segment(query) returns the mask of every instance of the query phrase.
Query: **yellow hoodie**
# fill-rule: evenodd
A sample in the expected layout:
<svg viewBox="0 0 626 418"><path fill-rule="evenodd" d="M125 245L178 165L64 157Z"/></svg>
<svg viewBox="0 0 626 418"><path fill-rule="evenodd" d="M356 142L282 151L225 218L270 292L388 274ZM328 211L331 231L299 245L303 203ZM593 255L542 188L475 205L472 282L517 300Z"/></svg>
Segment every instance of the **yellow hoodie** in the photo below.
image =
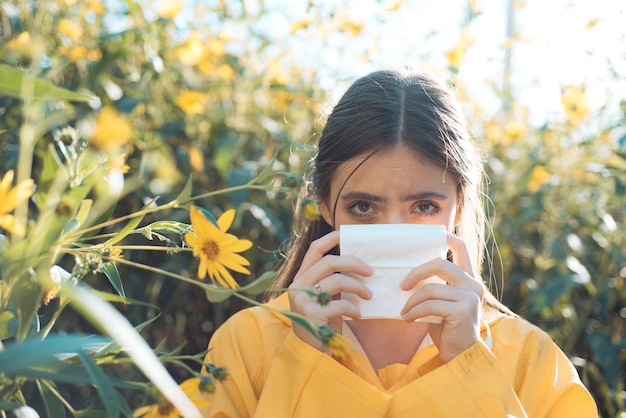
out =
<svg viewBox="0 0 626 418"><path fill-rule="evenodd" d="M367 417L411 418L418 417L532 417L597 417L597 409L593 399L581 382L574 367L546 333L521 318L512 317L489 309L485 314L492 337L492 347L480 340L444 366L440 360L436 346L431 344L417 351L408 365L393 364L375 372L366 357L356 348L342 361L307 345L295 335L287 318L262 307L254 307L235 314L216 331L210 343L206 361L227 368L229 375L211 398L211 407L202 415L212 417L298 418ZM284 294L269 303L272 308L289 309L288 297ZM482 332L486 339L486 326Z"/></svg>

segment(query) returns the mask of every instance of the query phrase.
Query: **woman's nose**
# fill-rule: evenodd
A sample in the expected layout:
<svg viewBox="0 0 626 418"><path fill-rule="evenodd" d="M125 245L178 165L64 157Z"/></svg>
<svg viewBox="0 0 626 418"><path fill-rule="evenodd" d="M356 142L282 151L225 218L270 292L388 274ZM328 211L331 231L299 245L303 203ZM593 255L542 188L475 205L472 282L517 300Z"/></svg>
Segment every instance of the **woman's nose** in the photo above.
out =
<svg viewBox="0 0 626 418"><path fill-rule="evenodd" d="M386 218L386 223L391 224L400 224L409 223L409 221L408 217L404 212L400 211L391 211Z"/></svg>

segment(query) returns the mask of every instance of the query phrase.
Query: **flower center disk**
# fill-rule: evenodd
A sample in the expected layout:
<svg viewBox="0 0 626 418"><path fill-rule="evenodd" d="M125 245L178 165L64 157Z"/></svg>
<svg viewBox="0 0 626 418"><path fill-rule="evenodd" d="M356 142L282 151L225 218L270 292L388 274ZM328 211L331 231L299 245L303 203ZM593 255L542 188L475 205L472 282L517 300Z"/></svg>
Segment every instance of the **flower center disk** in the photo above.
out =
<svg viewBox="0 0 626 418"><path fill-rule="evenodd" d="M205 241L202 247L202 251L208 259L213 260L217 258L219 254L219 249L220 251L218 244L214 241L210 240L206 240L208 241Z"/></svg>

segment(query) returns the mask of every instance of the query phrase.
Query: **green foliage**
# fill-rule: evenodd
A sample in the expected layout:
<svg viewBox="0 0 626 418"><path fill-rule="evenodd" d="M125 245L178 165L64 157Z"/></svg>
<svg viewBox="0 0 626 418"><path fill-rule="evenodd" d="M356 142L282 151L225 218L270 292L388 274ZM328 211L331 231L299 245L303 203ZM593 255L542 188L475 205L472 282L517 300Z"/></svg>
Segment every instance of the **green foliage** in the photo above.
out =
<svg viewBox="0 0 626 418"><path fill-rule="evenodd" d="M174 20L175 12L156 12L135 1L5 1L0 3L0 176L13 169L19 182L33 177L37 188L34 197L11 212L25 226L26 239L14 234L0 237L0 407L10 411L40 398L39 413L50 416L128 415L131 409L150 402L148 384L121 347L128 335L143 348L131 355L167 364L176 381L198 372L210 333L233 312L255 301L273 279L277 250L290 232L297 181L311 153L308 145L323 96L313 71L302 68L268 36L254 29L271 11L262 1L254 12L238 2L194 2L194 16L203 16L183 27ZM573 361L598 403L602 417L624 413L624 377L626 373L626 261L623 213L626 200L626 103L622 98L620 112L607 107L591 115L581 86L564 86L564 118L547 119L538 127L515 100L517 93L493 86L504 107L495 117L485 113L474 98L467 98L477 136L491 149L486 167L491 183L487 195L495 208L491 249L498 249L485 274L503 285L502 298L508 306L549 332ZM247 254L252 277L236 276L243 286L236 292L196 280L197 265L182 237L190 231L187 210L193 203L214 221L226 208L238 209L231 232L256 244ZM291 33L315 37L322 32L358 35L364 26L341 13L327 13L310 2L307 19L292 23ZM447 53L452 82L463 92L463 57L472 44L462 35L456 47ZM60 385L94 386L93 398L75 406L64 402ZM115 340L97 347L85 345L77 334L95 330ZM56 266L65 272L60 297L47 293L58 287ZM304 319L292 314L292 319L315 334L319 331ZM77 293L95 301L91 307L79 301ZM25 397L29 383L34 388L32 397ZM126 319L115 316L112 302ZM19 352L19 361L5 360Z"/></svg>
<svg viewBox="0 0 626 418"><path fill-rule="evenodd" d="M483 122L487 139L491 142L491 155L487 167L490 182L488 195L496 210L492 225L493 244L498 243L496 258L488 273L499 282L504 281L503 301L514 310L548 332L579 368L579 373L597 401L602 416L617 416L625 410L624 385L626 374L626 354L624 347L626 332L624 317L626 310L626 240L623 213L626 201L623 185L626 181L626 161L619 138L626 116L604 107L595 114L589 114L584 106L579 107L584 109L580 117L546 121L545 125L536 128L522 118L523 132L510 137L503 128L498 136L488 136L495 124L503 126L516 117L512 110L499 119ZM582 93L578 99L584 103L586 97Z"/></svg>

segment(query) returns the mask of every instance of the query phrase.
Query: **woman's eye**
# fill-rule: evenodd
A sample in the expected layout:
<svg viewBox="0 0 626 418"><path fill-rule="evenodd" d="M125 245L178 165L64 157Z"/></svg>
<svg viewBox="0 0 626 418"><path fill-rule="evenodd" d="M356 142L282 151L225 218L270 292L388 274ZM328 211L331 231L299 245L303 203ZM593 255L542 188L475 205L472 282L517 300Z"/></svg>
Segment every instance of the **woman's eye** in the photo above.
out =
<svg viewBox="0 0 626 418"><path fill-rule="evenodd" d="M370 214L373 212L373 208L371 204L370 203L361 201L362 202L356 202L349 207L349 211L358 216L360 215L361 216Z"/></svg>
<svg viewBox="0 0 626 418"><path fill-rule="evenodd" d="M420 202L416 207L416 212L427 215L434 215L438 213L439 211L439 207L435 204L431 202Z"/></svg>

